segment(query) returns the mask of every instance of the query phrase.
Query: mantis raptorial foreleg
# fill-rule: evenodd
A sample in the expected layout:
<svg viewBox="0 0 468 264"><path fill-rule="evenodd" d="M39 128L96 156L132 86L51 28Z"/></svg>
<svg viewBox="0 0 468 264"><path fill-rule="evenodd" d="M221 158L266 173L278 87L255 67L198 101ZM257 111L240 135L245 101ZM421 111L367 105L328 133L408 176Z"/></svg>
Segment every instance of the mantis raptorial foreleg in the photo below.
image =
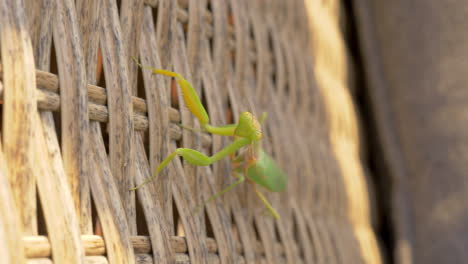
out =
<svg viewBox="0 0 468 264"><path fill-rule="evenodd" d="M237 124L232 124L221 126L213 126L209 125L209 117L206 110L202 104L199 97L196 92L192 85L179 74L171 71L157 69L155 68L142 65L134 58L135 62L141 67L143 68L152 70L153 73L160 74L176 78L176 80L180 87L182 91L183 97L188 109L199 121L202 128L201 131L205 131L210 133L219 135L232 136L234 135ZM179 125L183 128L193 131L197 131L197 129L182 125Z"/></svg>
<svg viewBox="0 0 468 264"><path fill-rule="evenodd" d="M178 125L182 128L189 130L193 132L208 132L212 134L214 134L226 136L234 136L235 130L237 124L232 124L221 126L215 126L207 125L202 129L196 129L192 127L181 124Z"/></svg>
<svg viewBox="0 0 468 264"><path fill-rule="evenodd" d="M135 61L139 66L143 68L152 70L153 73L160 74L176 78L176 80L180 87L181 88L183 97L186 104L191 113L198 119L202 127L209 123L209 118L205 108L203 106L198 95L192 85L179 74L171 71L157 69L155 68L142 65L134 58Z"/></svg>
<svg viewBox="0 0 468 264"><path fill-rule="evenodd" d="M209 157L202 153L192 149L184 148L178 148L165 159L161 163L156 169L152 176L139 185L131 189L132 191L137 189L144 185L153 179L161 170L165 168L170 161L177 155L181 156L189 163L194 165L203 166L207 166L227 156L241 148L251 143L249 140L244 138L239 138L229 145L223 149L213 155Z"/></svg>

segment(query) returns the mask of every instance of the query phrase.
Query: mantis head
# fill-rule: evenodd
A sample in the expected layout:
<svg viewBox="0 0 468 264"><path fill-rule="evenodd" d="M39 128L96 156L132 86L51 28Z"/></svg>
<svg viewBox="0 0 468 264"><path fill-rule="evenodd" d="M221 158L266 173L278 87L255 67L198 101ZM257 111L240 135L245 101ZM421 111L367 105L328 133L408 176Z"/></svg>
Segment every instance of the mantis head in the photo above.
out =
<svg viewBox="0 0 468 264"><path fill-rule="evenodd" d="M257 141L261 140L262 136L262 131L261 126L259 122L256 117L249 112L242 112L240 115L236 131L235 130L235 135L241 137L247 138L251 140L252 141Z"/></svg>

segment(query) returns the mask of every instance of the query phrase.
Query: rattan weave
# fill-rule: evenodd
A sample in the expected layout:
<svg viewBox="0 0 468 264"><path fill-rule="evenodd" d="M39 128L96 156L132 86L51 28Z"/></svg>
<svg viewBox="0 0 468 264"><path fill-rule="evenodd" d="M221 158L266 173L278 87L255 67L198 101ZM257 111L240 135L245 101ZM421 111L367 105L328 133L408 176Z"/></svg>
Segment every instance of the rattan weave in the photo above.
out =
<svg viewBox="0 0 468 264"><path fill-rule="evenodd" d="M338 23L340 7L336 1L270 1L232 0L228 1L114 0L44 0L38 1L0 0L1 92L2 102L0 169L0 255L3 263L136 263L380 263L380 254L372 229L367 186L359 158L359 133L348 86L347 57ZM143 64L175 71L185 76L202 96L213 124L220 125L236 119L241 111L267 112L265 148L288 174L288 191L266 195L282 217L278 222L264 213L249 184L245 184L206 206L205 213L196 213L193 208L233 180L228 159L208 167L194 167L177 159L155 180L135 192L128 191L131 187L147 178L162 159L178 145L213 153L229 143L229 139L179 129L177 123L198 127L197 123L173 88L174 82L169 78L138 69L131 56L138 57Z"/></svg>

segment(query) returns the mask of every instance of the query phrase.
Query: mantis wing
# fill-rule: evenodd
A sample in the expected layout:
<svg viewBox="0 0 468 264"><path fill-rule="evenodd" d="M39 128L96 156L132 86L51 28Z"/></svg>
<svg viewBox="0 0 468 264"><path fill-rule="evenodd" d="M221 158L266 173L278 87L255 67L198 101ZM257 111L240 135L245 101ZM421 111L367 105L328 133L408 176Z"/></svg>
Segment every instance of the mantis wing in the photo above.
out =
<svg viewBox="0 0 468 264"><path fill-rule="evenodd" d="M286 188L287 184L287 178L285 173L278 167L273 159L267 154L262 150L256 163L249 167L248 172L248 177L256 183L266 188L271 191L276 192L282 191Z"/></svg>

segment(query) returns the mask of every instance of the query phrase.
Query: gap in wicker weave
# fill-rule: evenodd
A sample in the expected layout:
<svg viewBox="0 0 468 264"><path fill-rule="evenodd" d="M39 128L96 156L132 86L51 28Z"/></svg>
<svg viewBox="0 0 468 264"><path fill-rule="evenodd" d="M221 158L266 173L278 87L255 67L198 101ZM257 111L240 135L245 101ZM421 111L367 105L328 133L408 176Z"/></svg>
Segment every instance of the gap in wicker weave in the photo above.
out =
<svg viewBox="0 0 468 264"><path fill-rule="evenodd" d="M225 116L226 124L230 124L235 123L233 114L231 102L229 96L228 98L227 96L226 101L223 105L224 105L226 106L225 111Z"/></svg>
<svg viewBox="0 0 468 264"><path fill-rule="evenodd" d="M108 123L105 123L99 122L101 132L101 136L103 140L107 156L108 154L109 156L109 142L108 127Z"/></svg>
<svg viewBox="0 0 468 264"><path fill-rule="evenodd" d="M235 24L233 12L232 13L231 1L228 1L227 8L227 14L228 28L235 28L234 24ZM232 69L236 69L236 61L235 59L236 55L235 50L236 36L237 35L233 34L233 39L234 47L230 48L232 47L229 48L230 52L230 59L232 67ZM229 39L231 37L230 33L229 35Z"/></svg>
<svg viewBox="0 0 468 264"><path fill-rule="evenodd" d="M210 217L208 215L206 209L203 209L205 217L205 225L206 235L208 238L212 238L215 239L215 237L212 224L211 223Z"/></svg>
<svg viewBox="0 0 468 264"><path fill-rule="evenodd" d="M141 67L137 67L137 93L135 96L142 99L146 101L146 94L145 89L143 76L143 72Z"/></svg>
<svg viewBox="0 0 468 264"><path fill-rule="evenodd" d="M90 193L91 197L91 218L92 228L93 234L98 235L101 231L100 225L100 221L98 215L97 210L92 193Z"/></svg>
<svg viewBox="0 0 468 264"><path fill-rule="evenodd" d="M268 31L267 36L268 45L269 49L269 54L271 54L270 59L269 57L270 62L269 66L271 67L269 70L271 78L272 85L271 89L272 87L274 94L277 94L277 88L278 90L277 83L277 78L276 74L277 70L277 63L275 54L274 49L274 42L273 38L272 33L271 31Z"/></svg>
<svg viewBox="0 0 468 264"><path fill-rule="evenodd" d="M184 146L183 141L183 137L180 138L182 139L176 140L175 139L176 147L177 148L183 148ZM179 159L182 164L184 164L182 163L186 161L181 160L181 159L177 154L174 158L175 159Z"/></svg>
<svg viewBox="0 0 468 264"><path fill-rule="evenodd" d="M137 92L136 96L146 101L147 97L146 95L143 76L143 72L141 68L142 67L137 67L137 75L136 73L137 81ZM146 129L146 130L138 132L143 136L144 147L146 156L149 162L150 158L149 155L150 151L150 147L149 136L150 132L149 129ZM143 114L147 117L148 117L148 113Z"/></svg>
<svg viewBox="0 0 468 264"><path fill-rule="evenodd" d="M179 214L179 210L175 201L175 199L172 199L173 206L172 204L173 210L173 221L174 225L175 235L179 237L185 237L185 231Z"/></svg>
<svg viewBox="0 0 468 264"><path fill-rule="evenodd" d="M96 78L97 86L106 89L106 80L105 71L103 70L102 53L100 48L98 48L97 57L97 62L96 60L97 65L96 70ZM100 122L102 137L104 143L105 149L107 154L109 154L109 142L108 127L108 123L102 123Z"/></svg>
<svg viewBox="0 0 468 264"><path fill-rule="evenodd" d="M54 120L55 128L57 135L57 140L61 150L62 146L62 142L61 119L61 109L57 110L59 111L53 112L52 113L53 118Z"/></svg>
<svg viewBox="0 0 468 264"><path fill-rule="evenodd" d="M36 198L37 206L37 213L38 235L48 236L47 226L46 225L45 218L39 195L38 196L38 191L36 186L36 192L37 200Z"/></svg>
<svg viewBox="0 0 468 264"><path fill-rule="evenodd" d="M101 49L99 47L98 51L97 66L97 76L96 83L97 81L97 86L104 88L106 87L105 85L106 83L104 71L101 69L103 68L102 57Z"/></svg>
<svg viewBox="0 0 468 264"><path fill-rule="evenodd" d="M279 244L282 244L283 241L278 229L278 227L276 223L274 223L273 226L275 234L275 239L278 243L279 241Z"/></svg>
<svg viewBox="0 0 468 264"><path fill-rule="evenodd" d="M235 219L234 214L231 213L230 215L231 223L231 233L234 239L233 240L238 242L238 244L240 240L241 242L239 232L237 227Z"/></svg>
<svg viewBox="0 0 468 264"><path fill-rule="evenodd" d="M153 24L156 25L158 24L158 11L160 2L158 1L157 1L155 6L152 6L151 11L152 12Z"/></svg>
<svg viewBox="0 0 468 264"><path fill-rule="evenodd" d="M137 235L142 236L149 236L148 223L147 225L145 214L140 200L138 195L135 195L136 212L137 230Z"/></svg>
<svg viewBox="0 0 468 264"><path fill-rule="evenodd" d="M292 219L293 225L292 223L293 233L293 238L296 243L296 245L300 245L300 237L297 220L295 214L292 215ZM298 253L298 254L303 260L304 256L304 253L302 249L303 248L299 246L297 247Z"/></svg>
<svg viewBox="0 0 468 264"><path fill-rule="evenodd" d="M213 57L214 45L214 41L213 43L214 37L214 33L210 36L212 37L208 37L208 42L210 54L210 57ZM213 17L213 12L211 2L213 0L208 0L206 5L206 9L209 14L211 14L211 17ZM208 21L206 22L211 24L210 26L214 25L213 24L213 19L210 21ZM214 29L213 30L214 32Z"/></svg>
<svg viewBox="0 0 468 264"><path fill-rule="evenodd" d="M171 78L170 89L170 98L171 106L174 108L179 110L179 106L178 95L177 85L175 79L173 78Z"/></svg>
<svg viewBox="0 0 468 264"><path fill-rule="evenodd" d="M200 95L201 97L201 101L207 112L208 113L210 113L209 109L209 105L208 105L205 91L203 81L201 83L201 87L200 91L201 91ZM210 156L213 154L212 151L212 147L210 146L211 147L204 148L203 152L207 155ZM212 164L208 166L211 168L209 169L213 170L213 165L215 164ZM209 134L210 136L212 135L210 134Z"/></svg>
<svg viewBox="0 0 468 264"><path fill-rule="evenodd" d="M256 47L255 42L256 44L255 38L256 40L254 30L252 25L250 25L248 30L249 32L249 48L250 52L248 56L248 59L250 63L252 68L251 69L253 73L252 77L253 76L257 76L257 60L256 56L253 56L253 54L257 54Z"/></svg>
<svg viewBox="0 0 468 264"><path fill-rule="evenodd" d="M56 56L56 52L54 43L53 40L51 44L50 61L50 68L49 72L58 76L58 68Z"/></svg>
<svg viewBox="0 0 468 264"><path fill-rule="evenodd" d="M257 225L256 220L255 222L252 218L252 228L255 234L255 238L256 244L255 242L255 247L259 247L256 245L262 242L261 241ZM261 254L256 256L257 258L261 258L265 257L265 253L263 249L261 253Z"/></svg>
<svg viewBox="0 0 468 264"><path fill-rule="evenodd" d="M61 108L60 108L56 111L52 112L53 120L54 118L55 129L57 136L58 143L61 149L62 145L62 141L61 120ZM50 63L50 73L55 74L58 78L58 67L55 47L53 42L53 40L51 44Z"/></svg>
<svg viewBox="0 0 468 264"><path fill-rule="evenodd" d="M121 1L120 0L116 0L116 4L118 13L120 16L121 5Z"/></svg>

